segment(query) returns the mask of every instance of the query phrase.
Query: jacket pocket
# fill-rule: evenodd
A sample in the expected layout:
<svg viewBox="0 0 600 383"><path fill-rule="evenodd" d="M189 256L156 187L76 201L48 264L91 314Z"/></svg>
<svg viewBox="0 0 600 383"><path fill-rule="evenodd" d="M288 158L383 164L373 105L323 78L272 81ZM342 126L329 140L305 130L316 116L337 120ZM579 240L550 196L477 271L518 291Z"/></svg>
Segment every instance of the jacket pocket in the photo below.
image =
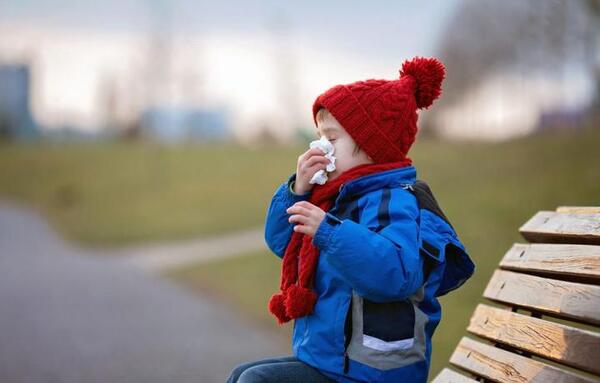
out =
<svg viewBox="0 0 600 383"><path fill-rule="evenodd" d="M379 370L387 370L403 367L425 359L426 343L425 325L428 321L427 315L418 308L418 302L422 299L424 291L422 287L413 297L400 301L380 303L370 301L360 296L353 290L351 308L348 313L347 319L351 322L350 336L346 353L346 357Z"/></svg>
<svg viewBox="0 0 600 383"><path fill-rule="evenodd" d="M363 298L363 345L381 351L387 351L410 348L414 344L415 322L415 309L412 303L408 299L400 301L385 303L381 303L373 302Z"/></svg>

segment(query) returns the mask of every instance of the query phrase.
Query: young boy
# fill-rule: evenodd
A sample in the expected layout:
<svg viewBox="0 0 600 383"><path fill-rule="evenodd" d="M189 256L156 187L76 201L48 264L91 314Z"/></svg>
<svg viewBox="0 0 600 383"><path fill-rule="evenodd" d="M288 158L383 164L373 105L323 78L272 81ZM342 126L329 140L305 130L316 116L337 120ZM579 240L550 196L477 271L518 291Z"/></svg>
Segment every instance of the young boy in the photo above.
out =
<svg viewBox="0 0 600 383"><path fill-rule="evenodd" d="M403 63L399 79L390 81L372 79L334 87L319 96L313 104L313 117L320 137L324 136L335 148L335 170L329 173L327 183L314 185L309 182L314 174L331 162L318 147L308 150L299 157L296 172L275 191L266 216L265 239L268 246L282 261L280 291L269 300L269 310L281 324L294 319L292 346L293 355L238 365L232 372L228 382L427 382L431 353L431 338L441 318L441 307L437 298L462 285L474 273L474 265L450 223L439 207L426 183L416 179L416 170L407 154L416 137L417 109L428 108L440 94L445 71L442 63L435 59L417 57Z"/></svg>

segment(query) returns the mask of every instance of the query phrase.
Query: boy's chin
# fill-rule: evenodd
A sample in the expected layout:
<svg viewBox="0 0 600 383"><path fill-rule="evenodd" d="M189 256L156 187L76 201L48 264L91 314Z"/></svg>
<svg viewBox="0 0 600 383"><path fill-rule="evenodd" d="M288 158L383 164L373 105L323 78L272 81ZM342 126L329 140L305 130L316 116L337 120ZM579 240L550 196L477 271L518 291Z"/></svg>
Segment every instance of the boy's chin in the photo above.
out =
<svg viewBox="0 0 600 383"><path fill-rule="evenodd" d="M333 180L339 176L339 173L336 169L336 171L328 173L327 174L328 179L329 181Z"/></svg>

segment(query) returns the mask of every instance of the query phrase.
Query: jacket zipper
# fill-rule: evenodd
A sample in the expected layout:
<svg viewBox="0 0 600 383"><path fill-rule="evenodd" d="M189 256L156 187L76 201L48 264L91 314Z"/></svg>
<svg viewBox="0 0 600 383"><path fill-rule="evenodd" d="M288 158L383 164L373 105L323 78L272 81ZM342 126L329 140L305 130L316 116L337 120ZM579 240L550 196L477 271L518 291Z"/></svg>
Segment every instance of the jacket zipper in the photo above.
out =
<svg viewBox="0 0 600 383"><path fill-rule="evenodd" d="M346 351L344 351L344 374L347 374L348 372L348 368L350 365L350 361L348 359L348 352Z"/></svg>
<svg viewBox="0 0 600 383"><path fill-rule="evenodd" d="M349 369L349 359L347 351L345 349L344 354L344 371L343 369L344 374L347 374Z"/></svg>
<svg viewBox="0 0 600 383"><path fill-rule="evenodd" d="M344 360L343 373L347 375L349 368L349 362L348 347L351 339L352 333L352 317L351 319L352 311L352 297L351 297L344 325L344 336L345 334L344 343ZM347 323L351 324L348 326L349 332L349 336L347 333Z"/></svg>

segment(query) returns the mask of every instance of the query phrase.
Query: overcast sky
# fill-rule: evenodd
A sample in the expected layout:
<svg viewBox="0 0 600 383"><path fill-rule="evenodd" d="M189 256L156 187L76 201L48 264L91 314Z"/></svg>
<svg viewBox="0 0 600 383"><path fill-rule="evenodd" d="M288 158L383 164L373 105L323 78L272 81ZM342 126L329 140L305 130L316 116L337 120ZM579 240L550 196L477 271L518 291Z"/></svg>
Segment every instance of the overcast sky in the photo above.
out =
<svg viewBox="0 0 600 383"><path fill-rule="evenodd" d="M190 51L203 51L201 56L183 59L200 66L212 98L231 107L238 126L250 126L282 109L279 85L274 84L273 37L284 35L294 60L299 114L304 123L310 123L310 104L319 93L336 84L372 78L397 78L401 61L416 56L436 55L439 37L460 0L406 1L324 1L308 0L299 2L233 0L204 2L191 0L155 1L127 0L81 1L17 0L0 0L0 58L33 57L37 64L32 104L34 112L41 122L48 125L77 124L86 129L95 129L103 121L98 97L100 80L110 70L123 78L131 77L133 59L127 53L140 37L147 38L149 31L163 31L180 37L191 46Z"/></svg>
<svg viewBox="0 0 600 383"><path fill-rule="evenodd" d="M351 50L358 53L375 54L387 57L398 57L410 52L432 50L438 35L448 16L456 7L459 0L406 1L396 0L346 1L338 0L334 1L312 0L289 2L270 0L259 1L237 0L216 1L172 0L167 1L115 0L92 1L88 0L0 0L0 22L18 22L75 27L85 29L137 31L143 30L161 14L176 29L213 33L224 30L257 33L263 32L278 19L285 19L291 28L290 33L326 45L334 46L343 51Z"/></svg>

